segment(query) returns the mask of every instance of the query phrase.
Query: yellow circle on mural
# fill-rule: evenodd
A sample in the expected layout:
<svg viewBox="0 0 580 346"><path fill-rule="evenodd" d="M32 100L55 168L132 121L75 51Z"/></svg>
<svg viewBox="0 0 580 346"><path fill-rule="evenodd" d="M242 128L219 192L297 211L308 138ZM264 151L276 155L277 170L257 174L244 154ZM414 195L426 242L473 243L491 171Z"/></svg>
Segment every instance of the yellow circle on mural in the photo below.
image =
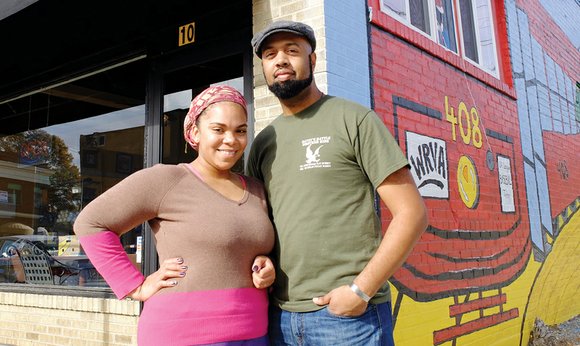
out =
<svg viewBox="0 0 580 346"><path fill-rule="evenodd" d="M468 156L461 156L459 160L457 172L458 191L463 202L468 208L472 209L477 206L479 198L479 185L477 173L474 163Z"/></svg>

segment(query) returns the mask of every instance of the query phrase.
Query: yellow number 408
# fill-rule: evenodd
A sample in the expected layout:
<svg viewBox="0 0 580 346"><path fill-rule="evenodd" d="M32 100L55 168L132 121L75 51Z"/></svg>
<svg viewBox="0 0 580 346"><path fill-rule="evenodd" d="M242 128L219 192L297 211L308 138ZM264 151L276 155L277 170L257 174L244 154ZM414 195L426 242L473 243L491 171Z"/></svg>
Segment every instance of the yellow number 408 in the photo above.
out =
<svg viewBox="0 0 580 346"><path fill-rule="evenodd" d="M473 107L468 111L467 107L464 102L460 102L458 108L458 114L456 117L454 108L449 106L447 96L445 96L445 107L446 119L452 126L452 140L456 142L456 127L458 126L461 137L464 143L468 145L473 144L474 147L478 148L482 148L482 133L479 124L479 116L475 107Z"/></svg>

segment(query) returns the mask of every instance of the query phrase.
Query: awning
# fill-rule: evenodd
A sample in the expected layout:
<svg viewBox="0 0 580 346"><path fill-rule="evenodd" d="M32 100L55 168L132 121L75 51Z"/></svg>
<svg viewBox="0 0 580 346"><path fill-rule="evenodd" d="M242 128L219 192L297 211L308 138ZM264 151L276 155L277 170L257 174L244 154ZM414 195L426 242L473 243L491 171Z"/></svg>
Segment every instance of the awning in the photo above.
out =
<svg viewBox="0 0 580 346"><path fill-rule="evenodd" d="M0 20L2 20L32 4L39 0L2 0L0 3Z"/></svg>

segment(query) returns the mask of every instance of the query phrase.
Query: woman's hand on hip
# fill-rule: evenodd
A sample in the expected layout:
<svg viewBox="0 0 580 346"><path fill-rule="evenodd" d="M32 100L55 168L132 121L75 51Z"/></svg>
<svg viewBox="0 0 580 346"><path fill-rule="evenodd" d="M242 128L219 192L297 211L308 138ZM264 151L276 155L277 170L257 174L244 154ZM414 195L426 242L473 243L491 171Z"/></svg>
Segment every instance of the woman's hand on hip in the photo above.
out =
<svg viewBox="0 0 580 346"><path fill-rule="evenodd" d="M182 257L178 257L165 260L157 271L146 277L144 282L126 296L139 301L145 301L162 289L168 287L173 287L177 285L179 281L176 279L183 278L186 274L187 268Z"/></svg>

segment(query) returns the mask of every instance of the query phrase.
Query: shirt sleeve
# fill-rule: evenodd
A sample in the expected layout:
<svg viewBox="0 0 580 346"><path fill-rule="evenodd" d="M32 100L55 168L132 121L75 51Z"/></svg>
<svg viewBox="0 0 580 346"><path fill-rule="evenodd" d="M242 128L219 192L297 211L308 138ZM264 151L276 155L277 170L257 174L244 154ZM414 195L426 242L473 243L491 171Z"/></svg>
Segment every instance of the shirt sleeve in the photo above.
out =
<svg viewBox="0 0 580 346"><path fill-rule="evenodd" d="M246 175L250 177L253 177L259 180L263 180L260 174L256 160L256 148L253 144L248 157L248 161L246 169Z"/></svg>
<svg viewBox="0 0 580 346"><path fill-rule="evenodd" d="M79 237L79 240L85 252L93 265L109 285L117 297L121 299L125 297L145 280L144 276L132 263L125 252L121 243L118 235L110 231L106 231Z"/></svg>
<svg viewBox="0 0 580 346"><path fill-rule="evenodd" d="M389 130L374 111L370 111L363 116L357 128L358 132L354 147L357 160L374 187L377 188L388 176L401 168L408 166L408 161Z"/></svg>
<svg viewBox="0 0 580 346"><path fill-rule="evenodd" d="M75 221L73 228L84 250L91 262L109 285L118 298L122 298L143 282L144 277L131 262L124 250L119 238L123 234L137 226L157 216L161 202L175 179L171 179L161 165L141 170L131 175L109 189L88 204L81 212Z"/></svg>

